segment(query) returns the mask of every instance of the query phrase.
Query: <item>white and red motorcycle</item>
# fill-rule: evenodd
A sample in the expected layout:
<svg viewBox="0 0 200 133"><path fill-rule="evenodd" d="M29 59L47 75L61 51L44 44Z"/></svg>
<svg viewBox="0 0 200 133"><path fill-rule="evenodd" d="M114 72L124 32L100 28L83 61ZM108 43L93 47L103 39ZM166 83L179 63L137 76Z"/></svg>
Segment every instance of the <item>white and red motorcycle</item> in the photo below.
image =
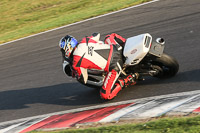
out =
<svg viewBox="0 0 200 133"><path fill-rule="evenodd" d="M123 68L122 72L120 76L122 76L132 74L137 72L138 73L143 77L148 76L150 76L158 78L169 78L175 76L178 71L179 67L179 65L176 59L164 53L163 54L164 48L164 43L165 45L164 39L160 38L158 38L154 41L152 41L152 36L148 33L144 34L143 34L136 36L131 37L126 40L126 43L123 50L124 62ZM105 78L105 73L100 71L88 70L88 79L86 84L83 84L90 87L98 88L102 86Z"/></svg>

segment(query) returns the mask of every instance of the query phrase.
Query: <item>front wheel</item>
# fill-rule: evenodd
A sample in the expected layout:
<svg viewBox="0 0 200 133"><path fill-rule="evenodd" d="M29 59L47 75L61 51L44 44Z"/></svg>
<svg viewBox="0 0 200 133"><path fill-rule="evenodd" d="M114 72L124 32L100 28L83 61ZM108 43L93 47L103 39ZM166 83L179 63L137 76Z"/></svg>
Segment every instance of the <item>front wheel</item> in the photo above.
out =
<svg viewBox="0 0 200 133"><path fill-rule="evenodd" d="M153 69L157 70L159 72L155 75L154 76L154 77L161 78L169 78L175 76L179 69L179 65L176 59L168 55L163 53L163 55L159 58L157 58L152 61L152 65Z"/></svg>

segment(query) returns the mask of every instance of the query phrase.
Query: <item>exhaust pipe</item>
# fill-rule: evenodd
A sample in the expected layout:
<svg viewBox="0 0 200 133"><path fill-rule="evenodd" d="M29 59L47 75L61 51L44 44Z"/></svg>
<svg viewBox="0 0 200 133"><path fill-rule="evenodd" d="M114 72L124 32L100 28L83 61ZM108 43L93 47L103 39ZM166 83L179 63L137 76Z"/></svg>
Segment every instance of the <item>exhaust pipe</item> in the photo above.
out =
<svg viewBox="0 0 200 133"><path fill-rule="evenodd" d="M164 45L165 44L165 40L162 38L158 38L157 37L156 42Z"/></svg>

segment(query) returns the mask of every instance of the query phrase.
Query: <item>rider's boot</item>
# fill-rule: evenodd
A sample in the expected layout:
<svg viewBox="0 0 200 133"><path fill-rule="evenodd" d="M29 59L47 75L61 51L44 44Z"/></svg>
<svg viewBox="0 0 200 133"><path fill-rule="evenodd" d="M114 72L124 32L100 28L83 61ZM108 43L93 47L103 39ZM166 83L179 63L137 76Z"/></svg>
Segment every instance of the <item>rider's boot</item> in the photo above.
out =
<svg viewBox="0 0 200 133"><path fill-rule="evenodd" d="M131 85L135 85L136 84L136 80L140 79L139 78L139 74L137 73L133 74L131 74L122 79L120 79L118 80L121 87L123 88L125 86Z"/></svg>

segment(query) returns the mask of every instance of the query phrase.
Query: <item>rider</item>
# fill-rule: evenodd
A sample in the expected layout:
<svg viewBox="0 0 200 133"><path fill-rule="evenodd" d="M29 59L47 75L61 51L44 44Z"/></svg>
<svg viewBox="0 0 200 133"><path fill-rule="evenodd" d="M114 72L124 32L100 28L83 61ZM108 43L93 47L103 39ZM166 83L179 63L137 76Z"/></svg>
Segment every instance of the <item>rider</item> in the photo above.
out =
<svg viewBox="0 0 200 133"><path fill-rule="evenodd" d="M122 71L123 61L122 50L124 45L126 41L126 39L115 33L106 36L104 42L100 41L100 34L98 33L94 33L89 37L85 36L79 44L77 40L72 36L68 35L67 35L60 40L59 46L60 46L64 61L63 66L64 72L69 76L76 77L79 82L83 83L87 83L88 74L87 76L87 70L93 70L102 71L106 72L106 76L104 80L104 82L101 89L100 90L100 94L101 98L106 99L113 99L121 89L125 86L136 83L135 80L137 80L139 75L137 73L126 76L122 79L119 78L119 74L120 75Z"/></svg>

